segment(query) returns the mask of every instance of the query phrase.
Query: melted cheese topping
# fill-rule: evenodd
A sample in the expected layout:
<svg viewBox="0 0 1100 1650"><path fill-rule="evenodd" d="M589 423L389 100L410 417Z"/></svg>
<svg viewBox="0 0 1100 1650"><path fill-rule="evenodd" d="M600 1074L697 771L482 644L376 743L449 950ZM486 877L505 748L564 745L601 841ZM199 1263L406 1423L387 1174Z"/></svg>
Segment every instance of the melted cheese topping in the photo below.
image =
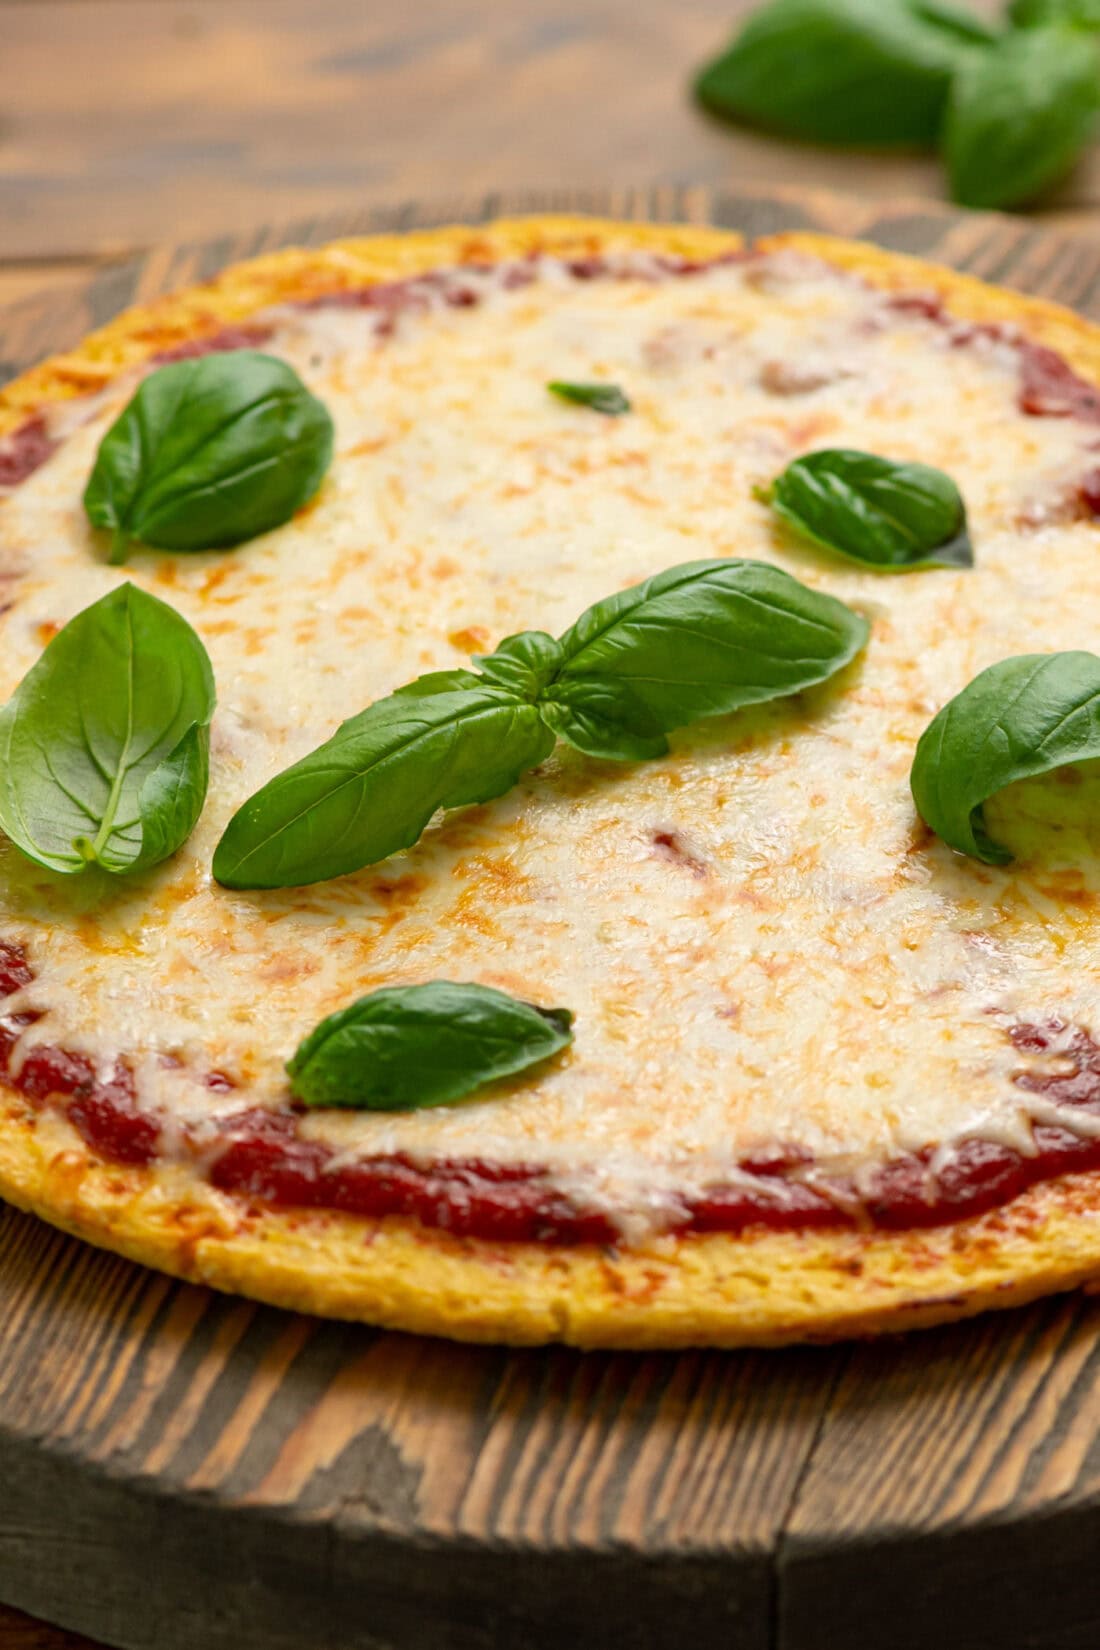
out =
<svg viewBox="0 0 1100 1650"><path fill-rule="evenodd" d="M890 312L883 298L828 268L788 255L663 279L641 258L624 260L616 278L579 281L550 259L514 291L494 272L470 275L476 307L433 302L380 326L376 309L282 310L272 345L330 406L338 456L317 500L284 528L228 554L162 555L138 549L125 569L108 568L79 503L99 438L132 390L132 381L64 415L68 439L2 509L5 590L0 695L9 694L58 625L125 578L176 605L207 643L218 682L209 803L191 840L172 861L141 877L59 879L0 849L0 933L24 941L38 978L6 1006L45 1010L23 1039L90 1051L106 1072L121 1052L134 1059L140 1101L198 1126L243 1103L202 1086L202 1073L221 1068L267 1107L288 1103L283 1061L320 1017L382 983L471 978L577 1013L576 1046L564 1060L485 1098L407 1116L313 1113L304 1126L348 1158L385 1151L548 1164L563 1191L611 1211L629 1234L660 1220L674 1192L729 1180L736 1159L783 1143L856 1174L896 1153L983 1134L1027 1149L1039 1101L1011 1082L1025 1060L1005 1035L1014 1019L1100 1024L1095 948L1100 780L1084 767L1012 789L989 807L990 829L1019 855L1006 871L959 858L917 827L907 781L915 741L937 708L990 662L1018 652L1095 647L1100 628L1097 529L1051 509L1087 468L1094 431L1070 419L1030 419L1016 411L1017 351L993 337L954 349L944 328ZM210 881L212 848L239 802L362 706L425 670L456 665L522 627L561 631L591 602L679 561L722 555L765 558L864 611L874 622L867 655L825 689L674 734L669 758L635 767L587 760L563 748L501 801L439 819L415 848L361 874L304 890L231 894ZM877 576L792 540L751 493L799 453L829 444L863 448L948 469L966 496L978 561L974 571ZM633 401L632 416L608 420L548 395L549 378L617 381Z"/></svg>

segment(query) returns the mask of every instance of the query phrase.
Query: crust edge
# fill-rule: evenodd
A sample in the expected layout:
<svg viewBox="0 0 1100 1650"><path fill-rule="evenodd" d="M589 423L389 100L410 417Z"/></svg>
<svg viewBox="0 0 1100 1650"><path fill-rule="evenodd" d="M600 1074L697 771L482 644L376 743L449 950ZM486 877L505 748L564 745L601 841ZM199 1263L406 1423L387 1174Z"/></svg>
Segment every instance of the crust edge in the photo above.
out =
<svg viewBox="0 0 1100 1650"><path fill-rule="evenodd" d="M244 1208L178 1166L150 1170L111 1166L92 1159L68 1124L49 1114L34 1116L15 1103L5 1109L0 1146L0 1191L11 1204L97 1246L183 1279L285 1308L466 1341L529 1345L557 1341L588 1349L671 1349L695 1346L763 1347L864 1337L936 1325L1090 1283L1100 1272L1100 1171L1041 1184L1002 1209L959 1225L898 1233L842 1231L667 1238L629 1252L464 1240L397 1219L369 1220L335 1213Z"/></svg>

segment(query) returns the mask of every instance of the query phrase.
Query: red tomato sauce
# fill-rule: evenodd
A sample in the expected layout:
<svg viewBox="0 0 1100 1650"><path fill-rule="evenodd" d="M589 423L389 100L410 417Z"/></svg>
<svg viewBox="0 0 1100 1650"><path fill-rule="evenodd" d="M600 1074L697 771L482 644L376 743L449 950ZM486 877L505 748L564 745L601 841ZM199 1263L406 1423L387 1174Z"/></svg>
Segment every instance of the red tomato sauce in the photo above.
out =
<svg viewBox="0 0 1100 1650"><path fill-rule="evenodd" d="M475 1158L419 1163L401 1152L337 1162L333 1148L303 1135L301 1113L270 1110L243 1104L240 1110L218 1118L214 1138L174 1130L172 1156L188 1162L216 1188L249 1206L327 1210L373 1218L396 1215L460 1235L500 1242L610 1245L618 1241L619 1231L605 1210L581 1207L554 1186L549 1170L534 1164L502 1164ZM827 1227L914 1228L952 1222L1004 1204L1037 1182L1100 1165L1100 1139L1042 1124L1034 1128L1035 1155L1026 1156L996 1141L961 1140L932 1171L933 1147L883 1163L862 1196L851 1181L814 1175L814 1161L801 1151L747 1159L737 1167L736 1181L691 1194L670 1210L667 1230L692 1233L739 1232L755 1226L786 1230ZM138 1105L132 1070L124 1059L105 1077L86 1055L49 1044L35 1044L21 1061L13 1058L20 1034L39 1016L18 1011L0 1019L0 1082L39 1110L49 1107L63 1114L96 1156L120 1165L149 1166L166 1153L162 1121ZM1082 1030L1068 1036L1060 1025L1021 1025L1008 1033L1021 1052L1038 1053L1057 1046L1064 1069L1054 1076L1021 1069L1015 1080L1022 1090L1100 1118L1100 1047ZM0 941L0 994L11 994L30 984L34 976L21 947ZM204 1080L212 1093L234 1088L224 1073L212 1072Z"/></svg>

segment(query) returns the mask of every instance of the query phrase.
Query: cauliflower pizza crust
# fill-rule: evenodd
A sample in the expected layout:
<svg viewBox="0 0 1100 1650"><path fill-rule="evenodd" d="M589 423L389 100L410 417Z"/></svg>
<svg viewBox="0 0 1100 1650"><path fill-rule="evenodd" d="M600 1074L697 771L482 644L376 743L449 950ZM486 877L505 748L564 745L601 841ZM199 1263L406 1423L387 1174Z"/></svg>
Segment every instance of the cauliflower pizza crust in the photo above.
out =
<svg viewBox="0 0 1100 1650"><path fill-rule="evenodd" d="M468 1339L626 1347L765 1344L899 1330L1020 1302L1100 1275L1100 980L1094 942L1100 896L1100 779L1086 765L1005 791L987 810L1016 861L994 869L954 855L916 820L906 782L915 741L939 706L989 663L1015 653L1093 647L1100 623L1100 331L1064 310L864 245L794 234L754 245L713 229L538 218L279 252L121 318L0 394L1 698L9 694L62 623L126 577L180 609L208 646L218 683L209 803L194 836L170 862L120 883L58 878L0 850L0 1192L13 1203L93 1242L174 1274L291 1307ZM501 801L445 816L411 850L355 876L304 889L233 894L210 881L212 845L241 800L361 707L422 671L458 665L524 626L559 631L591 602L680 561L724 554L770 560L872 620L868 653L824 688L678 733L667 759L626 767L560 750ZM144 550L112 569L79 506L98 441L152 363L247 345L286 357L335 416L336 461L319 495L286 526L232 552L173 555ZM282 1063L319 1018L379 984L468 978L577 1013L576 1045L561 1061L455 1106L396 1116L293 1111ZM976 568L881 576L794 541L752 495L800 451L855 446L947 469L968 500ZM548 379L617 381L631 397L631 417L606 420L547 395Z"/></svg>

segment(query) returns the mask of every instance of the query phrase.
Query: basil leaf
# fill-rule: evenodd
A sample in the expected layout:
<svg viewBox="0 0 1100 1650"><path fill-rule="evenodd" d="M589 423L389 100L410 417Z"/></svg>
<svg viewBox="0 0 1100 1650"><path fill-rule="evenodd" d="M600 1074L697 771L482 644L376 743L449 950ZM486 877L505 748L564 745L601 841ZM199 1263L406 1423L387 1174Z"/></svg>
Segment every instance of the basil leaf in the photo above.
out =
<svg viewBox="0 0 1100 1650"><path fill-rule="evenodd" d="M428 673L395 690L394 696L413 697L426 697L472 687L476 688L484 685L481 675L463 668Z"/></svg>
<svg viewBox="0 0 1100 1650"><path fill-rule="evenodd" d="M1035 27L1008 35L959 74L953 87L944 130L944 149L952 197L964 205L986 208L1009 207L1028 202L1068 171L1089 139L1100 98L1100 61L1095 43L1085 34L1064 26Z"/></svg>
<svg viewBox="0 0 1100 1650"><path fill-rule="evenodd" d="M516 999L488 986L442 982L380 989L326 1018L305 1038L287 1065L293 1095L310 1107L349 1107L381 1111L407 1110L452 1103L488 1083L520 1072L571 1045L573 1016L567 1009L544 1009Z"/></svg>
<svg viewBox="0 0 1100 1650"><path fill-rule="evenodd" d="M918 463L896 463L876 455L842 449L826 449L797 458L775 481L768 496L773 509L786 523L816 543L863 564L894 572L932 565L967 567L973 565L973 551L968 535L965 508L956 484L943 472Z"/></svg>
<svg viewBox="0 0 1100 1650"><path fill-rule="evenodd" d="M138 812L141 825L140 850L136 858L125 864L112 864L100 856L102 862L110 870L137 870L156 864L168 857L187 839L197 822L206 798L209 774L209 725L193 725L170 754L144 780L138 797Z"/></svg>
<svg viewBox="0 0 1100 1650"><path fill-rule="evenodd" d="M918 812L928 825L953 848L991 864L1010 862L1012 854L986 834L981 805L997 792L1015 781L1049 772L1070 763L1100 757L1100 658L1088 652L1072 652L1024 655L1004 660L984 670L937 714L918 742L911 773L911 789Z"/></svg>
<svg viewBox="0 0 1100 1650"><path fill-rule="evenodd" d="M229 547L281 525L315 493L332 459L333 425L326 408L307 390L290 365L260 352L241 349L168 364L149 374L103 439L83 499L91 524L112 531L111 563L121 562L133 537L159 548L190 551Z"/></svg>
<svg viewBox="0 0 1100 1650"><path fill-rule="evenodd" d="M560 667L562 660L561 644L544 632L526 631L505 639L491 655L477 657L475 661L487 678L530 702L535 701Z"/></svg>
<svg viewBox="0 0 1100 1650"><path fill-rule="evenodd" d="M187 839L201 811L207 790L209 726L215 703L214 679L207 653L191 626L170 607L127 582L75 616L53 639L0 713L0 825L19 849L38 864L60 873L77 873L93 862L116 874L144 868L168 857Z"/></svg>
<svg viewBox="0 0 1100 1650"><path fill-rule="evenodd" d="M214 877L226 887L245 888L301 885L352 872L413 844L435 811L485 801L500 795L552 751L557 733L586 754L624 761L660 756L668 749L664 733L691 721L792 692L825 680L859 652L868 636L868 622L833 598L814 592L771 565L738 561L702 561L673 568L588 610L558 642L543 632L520 632L480 661L482 677L464 670L436 672L417 680L343 724L330 740L250 797L230 822L214 855Z"/></svg>
<svg viewBox="0 0 1100 1650"><path fill-rule="evenodd" d="M869 631L866 621L835 598L813 591L770 564L740 560L705 560L676 566L591 607L561 638L565 662L544 697L560 707L557 731L584 751L585 735L566 714L578 702L574 697L580 684L618 694L624 725L633 737L653 738L690 722L791 693L826 680L863 649ZM616 754L608 748L594 754Z"/></svg>
<svg viewBox="0 0 1100 1650"><path fill-rule="evenodd" d="M541 713L548 726L583 754L600 759L636 761L656 758L668 753L668 742L651 712L644 706L627 683L610 679L579 678L559 680L552 688L553 698L544 698L540 703Z"/></svg>
<svg viewBox="0 0 1100 1650"><path fill-rule="evenodd" d="M631 404L619 386L611 384L552 381L547 384L548 390L560 398L587 407L607 416L619 416L631 411Z"/></svg>
<svg viewBox="0 0 1100 1650"><path fill-rule="evenodd" d="M267 888L304 885L357 871L415 843L435 811L491 800L510 789L522 772L547 756L555 741L536 710L500 688L486 682L476 687L418 695L402 692L377 702L343 724L332 738L264 786L233 816L214 854L213 871L216 881L230 888Z"/></svg>
<svg viewBox="0 0 1100 1650"><path fill-rule="evenodd" d="M1007 13L1010 23L1017 28L1030 28L1055 23L1064 23L1087 29L1100 29L1100 0L1012 0Z"/></svg>
<svg viewBox="0 0 1100 1650"><path fill-rule="evenodd" d="M725 53L704 67L694 86L699 101L712 113L812 141L854 145L935 145L953 75L980 49L984 30L974 15L946 5L908 3L904 0L773 0L752 13Z"/></svg>

